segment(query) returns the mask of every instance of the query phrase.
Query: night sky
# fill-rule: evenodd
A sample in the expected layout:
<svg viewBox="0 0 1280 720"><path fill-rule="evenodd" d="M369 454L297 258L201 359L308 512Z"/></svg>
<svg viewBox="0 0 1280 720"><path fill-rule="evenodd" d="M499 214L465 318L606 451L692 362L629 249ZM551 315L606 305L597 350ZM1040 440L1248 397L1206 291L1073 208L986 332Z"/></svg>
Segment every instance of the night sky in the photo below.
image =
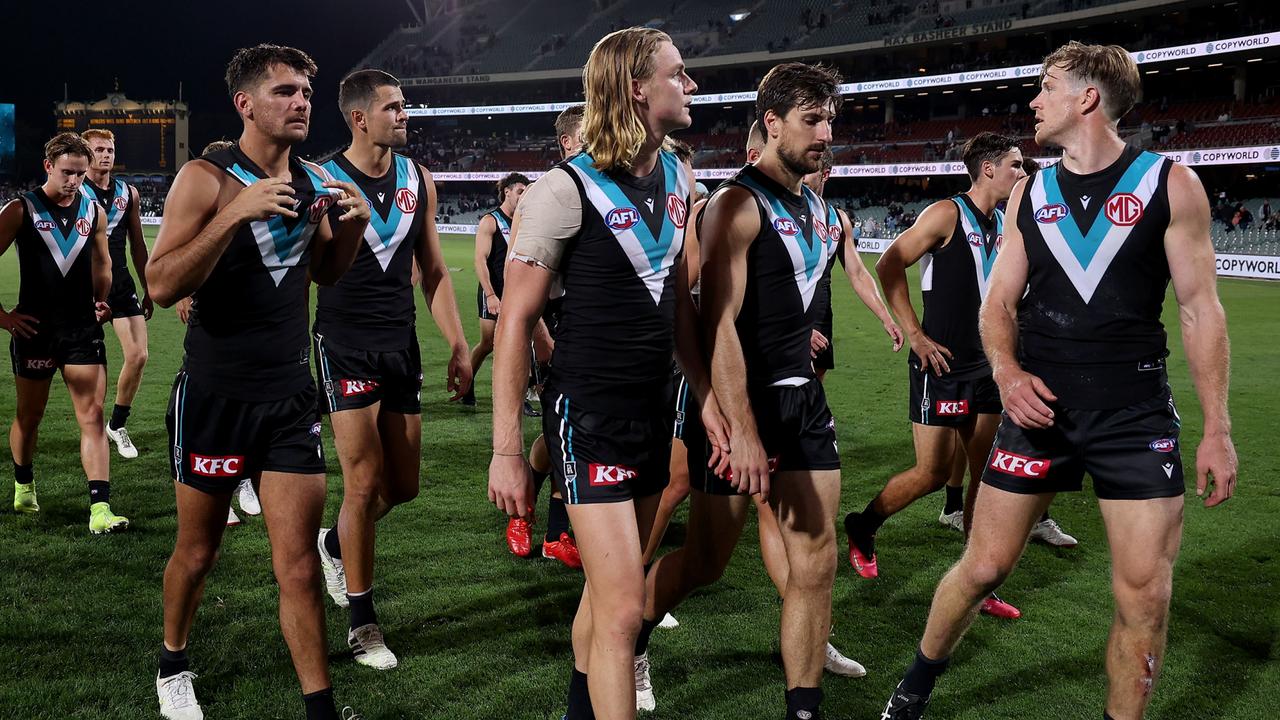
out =
<svg viewBox="0 0 1280 720"><path fill-rule="evenodd" d="M18 160L21 177L39 173L40 148L53 131L54 103L63 99L63 83L67 83L70 100L92 102L104 98L116 85L129 98L140 101L177 99L179 82L191 112L190 143L196 152L211 139L238 137L241 125L230 103L223 79L226 64L235 49L265 42L292 45L309 53L318 64L310 139L301 149L304 154L325 151L344 141L347 134L336 106L337 83L347 71L395 28L413 19L403 0L310 0L306 2L271 0L213 0L209 2L146 0L118 0L103 2L24 0L5 4L6 30L0 38L0 66L7 70L0 84L0 102L16 103Z"/></svg>

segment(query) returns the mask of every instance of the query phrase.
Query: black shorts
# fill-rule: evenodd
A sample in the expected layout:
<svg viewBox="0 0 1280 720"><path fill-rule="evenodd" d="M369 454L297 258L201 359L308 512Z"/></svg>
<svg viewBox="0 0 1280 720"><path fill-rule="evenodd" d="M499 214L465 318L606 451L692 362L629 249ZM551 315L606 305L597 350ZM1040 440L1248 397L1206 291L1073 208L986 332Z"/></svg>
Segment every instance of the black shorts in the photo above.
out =
<svg viewBox="0 0 1280 720"><path fill-rule="evenodd" d="M478 286L477 293L477 301L478 315L479 319L497 321L499 315L489 313L487 308L486 295L483 286Z"/></svg>
<svg viewBox="0 0 1280 720"><path fill-rule="evenodd" d="M680 440L686 448L689 480L691 487L705 493L717 495L736 495L738 491L723 478L715 475L706 465L711 449L700 415L701 407L697 398L681 374L677 388L675 407L676 411L673 437Z"/></svg>
<svg viewBox="0 0 1280 720"><path fill-rule="evenodd" d="M106 365L106 358L102 327L96 325L86 327L64 328L39 332L31 338L12 337L10 345L13 372L15 376L33 380L42 380L51 378L57 370L66 365Z"/></svg>
<svg viewBox="0 0 1280 720"><path fill-rule="evenodd" d="M566 504L581 504L623 502L660 493L669 483L669 472L672 418L669 414L643 420L619 417L577 409L570 400L549 387L542 396L543 432L550 457L553 476Z"/></svg>
<svg viewBox="0 0 1280 720"><path fill-rule="evenodd" d="M394 351L363 350L338 343L318 331L313 337L318 385L320 389L319 411L324 414L368 407L381 401L383 410L400 414L415 415L421 413L422 366L416 332L409 347Z"/></svg>
<svg viewBox="0 0 1280 720"><path fill-rule="evenodd" d="M107 301L112 313L111 319L117 319L143 315L143 313L133 280L127 269L114 274Z"/></svg>
<svg viewBox="0 0 1280 720"><path fill-rule="evenodd" d="M242 401L227 397L197 382L182 369L175 379L166 418L170 442L170 467L172 476L178 481L206 493L227 493L233 491L242 479L253 477L264 471L304 474L323 474L325 470L315 386L310 385L292 397L262 402Z"/></svg>
<svg viewBox="0 0 1280 720"><path fill-rule="evenodd" d="M1185 492L1179 442L1180 422L1171 393L1167 387L1163 392L1139 403L1119 409L1093 410L1054 408L1054 427L1037 430L1019 428L1007 416L1003 417L982 479L985 483L1013 493L1032 494L1081 490L1085 472L1092 476L1096 495L1104 499L1147 499L1180 496Z"/></svg>
<svg viewBox="0 0 1280 720"><path fill-rule="evenodd" d="M826 337L828 341L828 346L817 354L813 359L813 367L817 370L830 370L834 368L834 348L833 327L829 324L824 325L820 323L813 328Z"/></svg>
<svg viewBox="0 0 1280 720"><path fill-rule="evenodd" d="M930 426L959 427L971 422L977 414L998 414L1003 411L998 388L990 374L970 379L953 379L945 376L940 377L909 362L910 388L909 417L912 423Z"/></svg>

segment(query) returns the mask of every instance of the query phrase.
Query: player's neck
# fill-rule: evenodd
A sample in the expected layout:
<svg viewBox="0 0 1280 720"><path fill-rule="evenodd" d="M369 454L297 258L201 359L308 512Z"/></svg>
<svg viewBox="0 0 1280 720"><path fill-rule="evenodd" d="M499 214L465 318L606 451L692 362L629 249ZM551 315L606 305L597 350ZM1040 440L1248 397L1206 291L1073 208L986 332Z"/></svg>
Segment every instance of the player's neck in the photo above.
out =
<svg viewBox="0 0 1280 720"><path fill-rule="evenodd" d="M999 202L1005 198L999 197L997 193L986 184L975 184L965 193L973 203L985 216L990 217Z"/></svg>
<svg viewBox="0 0 1280 720"><path fill-rule="evenodd" d="M239 141L239 146L242 152L251 160L269 177L277 177L291 179L289 164L291 145L277 142L246 127Z"/></svg>
<svg viewBox="0 0 1280 720"><path fill-rule="evenodd" d="M645 140L627 172L636 177L645 177L653 172L657 164L662 144L662 136L656 137L650 135Z"/></svg>
<svg viewBox="0 0 1280 720"><path fill-rule="evenodd" d="M49 180L40 187L45 196L61 207L65 207L69 206L76 200L75 196L65 198L61 195L59 185Z"/></svg>
<svg viewBox="0 0 1280 720"><path fill-rule="evenodd" d="M389 172L393 159L393 150L389 147L378 145L358 137L353 137L352 145L342 154L358 170L371 178L379 178L384 176Z"/></svg>
<svg viewBox="0 0 1280 720"><path fill-rule="evenodd" d="M1125 143L1118 135L1113 125L1081 124L1076 129L1072 136L1062 143L1063 151L1062 163L1067 170L1078 175L1087 175L1101 171L1114 164L1124 151Z"/></svg>
<svg viewBox="0 0 1280 720"><path fill-rule="evenodd" d="M507 217L510 218L514 217L515 205L513 204L509 204L504 202L499 206L499 210Z"/></svg>
<svg viewBox="0 0 1280 720"><path fill-rule="evenodd" d="M99 188L108 188L110 185L110 170L101 170L96 173L94 169L90 169L86 175L86 181L91 182Z"/></svg>
<svg viewBox="0 0 1280 720"><path fill-rule="evenodd" d="M794 195L801 195L804 175L797 173L785 163L777 152L766 150L755 165L757 169L772 180L786 189Z"/></svg>

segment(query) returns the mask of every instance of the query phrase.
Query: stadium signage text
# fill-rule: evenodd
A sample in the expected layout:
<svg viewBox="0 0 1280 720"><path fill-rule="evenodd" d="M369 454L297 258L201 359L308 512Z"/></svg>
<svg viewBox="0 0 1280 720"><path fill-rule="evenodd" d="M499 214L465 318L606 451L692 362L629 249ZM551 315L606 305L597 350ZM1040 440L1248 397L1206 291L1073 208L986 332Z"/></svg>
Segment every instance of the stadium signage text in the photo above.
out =
<svg viewBox="0 0 1280 720"><path fill-rule="evenodd" d="M956 27L907 34L885 38L884 45L888 47L967 37L973 37L1011 30L1014 24L1011 19L1003 19Z"/></svg>
<svg viewBox="0 0 1280 720"><path fill-rule="evenodd" d="M1270 256L1220 254L1216 255L1216 264L1217 274L1225 276L1259 279L1280 280L1280 257Z"/></svg>

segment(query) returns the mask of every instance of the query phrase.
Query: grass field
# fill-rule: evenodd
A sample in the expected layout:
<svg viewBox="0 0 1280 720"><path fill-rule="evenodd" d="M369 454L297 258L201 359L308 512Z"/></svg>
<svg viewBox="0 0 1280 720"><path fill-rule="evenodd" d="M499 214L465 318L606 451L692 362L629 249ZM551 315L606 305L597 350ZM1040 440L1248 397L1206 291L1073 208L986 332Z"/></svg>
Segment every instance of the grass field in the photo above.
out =
<svg viewBox="0 0 1280 720"><path fill-rule="evenodd" d="M502 542L504 520L485 498L490 426L488 364L482 372L477 410L448 405L443 391L445 346L420 306L424 364L424 493L379 525L377 580L380 617L401 668L382 674L355 665L345 647L346 613L329 611L331 659L337 698L370 718L560 718L571 659L569 624L581 588L580 576L548 561L515 559ZM78 437L66 390L55 384L35 461L42 513L30 518L9 511L8 484L0 495L0 706L6 718L158 718L153 682L161 628L160 579L176 530L163 420L168 390L181 360L182 327L170 309L151 320L151 359L129 426L142 455L131 462L112 454L113 508L133 520L128 533L94 538L87 531L87 491L78 458ZM1190 501L1173 602L1168 660L1149 718L1248 720L1280 717L1280 451L1275 443L1275 373L1280 363L1275 334L1280 285L1225 279L1220 285L1233 339L1232 405L1241 476L1237 497L1210 511ZM1099 718L1102 710L1104 645L1111 612L1108 557L1096 501L1088 491L1058 499L1053 514L1082 544L1072 551L1033 546L1002 593L1025 611L1022 621L978 620L937 692L930 718ZM784 688L776 641L779 603L760 563L753 520L724 579L678 608L679 629L656 632L651 650L659 719L779 718ZM880 579L863 581L842 560L834 592L835 644L869 669L864 679L825 678L826 718L875 719L914 649L936 581L962 550L959 536L936 523L941 495L925 499L888 523L879 535ZM198 694L210 719L301 718L297 685L278 628L266 537L260 518L228 530L220 563L209 582L190 647ZM837 365L827 382L844 462L843 511L861 508L890 475L913 462L906 406L905 357L892 355L877 323L836 283ZM1172 380L1184 421L1183 447L1197 447L1202 421L1178 340L1176 310L1169 310ZM469 338L476 338L470 238L449 237L444 246ZM0 302L12 308L19 286L14 251L0 259ZM327 433L330 490L326 522L333 522L341 499L341 478ZM0 379L0 422L9 423L15 406L8 362ZM119 363L119 345L109 330L109 410ZM682 512L667 541L682 537Z"/></svg>

